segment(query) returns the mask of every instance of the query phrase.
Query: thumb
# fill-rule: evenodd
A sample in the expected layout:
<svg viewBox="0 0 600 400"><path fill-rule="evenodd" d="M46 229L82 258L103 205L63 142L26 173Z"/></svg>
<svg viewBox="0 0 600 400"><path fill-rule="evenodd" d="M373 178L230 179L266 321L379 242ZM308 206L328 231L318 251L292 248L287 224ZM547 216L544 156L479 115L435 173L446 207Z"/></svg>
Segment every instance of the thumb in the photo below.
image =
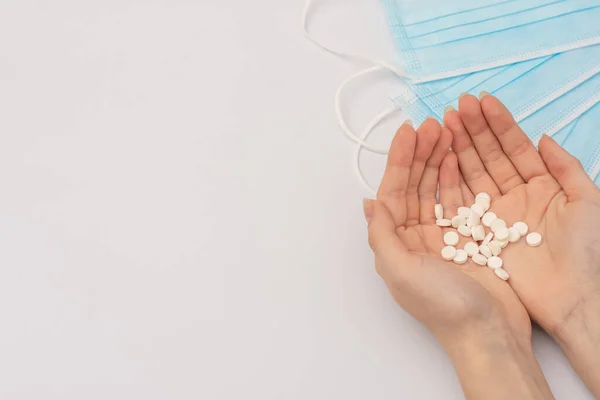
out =
<svg viewBox="0 0 600 400"><path fill-rule="evenodd" d="M544 134L538 145L539 151L551 174L559 183L569 198L569 200L574 200L583 197L588 193L592 193L598 190L585 171L580 161L569 153L553 139Z"/></svg>
<svg viewBox="0 0 600 400"><path fill-rule="evenodd" d="M394 243L394 246L398 245L399 239L396 234L396 227L393 218L385 205L377 200L364 199L363 204L365 218L367 221L368 226L369 244L373 252L377 253L382 247Z"/></svg>

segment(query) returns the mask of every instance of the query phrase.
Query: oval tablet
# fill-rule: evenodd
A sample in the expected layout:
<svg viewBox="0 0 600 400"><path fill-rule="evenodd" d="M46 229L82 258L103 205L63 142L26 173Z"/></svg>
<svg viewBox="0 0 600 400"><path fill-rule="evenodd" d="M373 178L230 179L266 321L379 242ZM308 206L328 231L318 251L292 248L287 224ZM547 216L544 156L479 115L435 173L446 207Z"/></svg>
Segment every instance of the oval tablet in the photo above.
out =
<svg viewBox="0 0 600 400"><path fill-rule="evenodd" d="M479 253L479 246L474 242L469 242L465 244L464 249L468 255L468 256L472 257Z"/></svg>
<svg viewBox="0 0 600 400"><path fill-rule="evenodd" d="M481 266L486 266L487 264L487 258L481 254L477 254L473 256L472 260L477 264Z"/></svg>
<svg viewBox="0 0 600 400"><path fill-rule="evenodd" d="M458 232L462 235L467 237L471 237L472 233L472 229L465 225L462 225L458 227Z"/></svg>
<svg viewBox="0 0 600 400"><path fill-rule="evenodd" d="M472 236L475 241L481 241L485 239L485 235L486 236L484 227L481 225L477 225L472 228Z"/></svg>
<svg viewBox="0 0 600 400"><path fill-rule="evenodd" d="M520 232L513 226L508 229L509 233L509 239L508 237L509 242L514 243L518 242L520 240L521 236Z"/></svg>
<svg viewBox="0 0 600 400"><path fill-rule="evenodd" d="M506 228L506 224L505 221L500 218L496 218L492 223L490 227L492 231L492 232L496 233L500 230Z"/></svg>
<svg viewBox="0 0 600 400"><path fill-rule="evenodd" d="M437 220L441 220L444 219L444 213L443 206L440 204L436 204L434 208L435 214L435 216Z"/></svg>
<svg viewBox="0 0 600 400"><path fill-rule="evenodd" d="M485 199L489 202L491 202L491 198L489 194L485 192L482 192L476 195L476 200L481 199Z"/></svg>
<svg viewBox="0 0 600 400"><path fill-rule="evenodd" d="M436 221L436 225L442 227L450 227L452 224L451 220L447 219L440 219Z"/></svg>
<svg viewBox="0 0 600 400"><path fill-rule="evenodd" d="M488 258L493 256L491 249L486 245L483 245L479 246L479 252L483 255Z"/></svg>
<svg viewBox="0 0 600 400"><path fill-rule="evenodd" d="M477 203L476 203L471 206L471 209L477 216L482 217L485 212L484 208L481 204Z"/></svg>
<svg viewBox="0 0 600 400"><path fill-rule="evenodd" d="M495 274L501 279L505 281L509 279L509 275L506 270L505 270L502 268L498 268L494 270Z"/></svg>
<svg viewBox="0 0 600 400"><path fill-rule="evenodd" d="M542 235L536 232L531 232L533 233L528 234L526 238L526 241L529 246L535 247L539 246L542 242Z"/></svg>
<svg viewBox="0 0 600 400"><path fill-rule="evenodd" d="M443 239L445 244L449 246L455 246L458 244L459 240L459 236L456 232L452 231L450 231L445 234Z"/></svg>
<svg viewBox="0 0 600 400"><path fill-rule="evenodd" d="M468 259L468 255L466 251L464 250L460 250L460 249L456 251L456 254L453 260L454 263L461 265L466 263Z"/></svg>
<svg viewBox="0 0 600 400"><path fill-rule="evenodd" d="M500 255L502 250L502 246L500 242L494 240L488 244L488 246L490 249L493 256L498 256Z"/></svg>
<svg viewBox="0 0 600 400"><path fill-rule="evenodd" d="M481 198L476 200L476 204L478 204L482 207L484 212L486 212L490 209L491 205L490 201L486 200L488 199Z"/></svg>
<svg viewBox="0 0 600 400"><path fill-rule="evenodd" d="M483 215L482 219L482 223L487 227L491 227L493 222L497 219L497 215L495 213L491 212L487 212Z"/></svg>
<svg viewBox="0 0 600 400"><path fill-rule="evenodd" d="M471 213L471 209L468 207L464 207L464 206L458 208L458 215L463 217L468 218Z"/></svg>
<svg viewBox="0 0 600 400"><path fill-rule="evenodd" d="M473 227L479 225L480 225L480 216L475 213L472 210L467 220L467 226L469 227Z"/></svg>
<svg viewBox="0 0 600 400"><path fill-rule="evenodd" d="M513 227L519 232L521 236L523 236L527 235L529 229L527 224L523 222L518 222L513 225Z"/></svg>
<svg viewBox="0 0 600 400"><path fill-rule="evenodd" d="M494 237L494 235L491 231L484 239L482 244L486 244L486 245L490 242L491 242Z"/></svg>
<svg viewBox="0 0 600 400"><path fill-rule="evenodd" d="M466 225L467 220L468 219L462 216L458 215L454 217L453 217L451 221L452 223L452 227L457 228L462 225Z"/></svg>
<svg viewBox="0 0 600 400"><path fill-rule="evenodd" d="M503 228L501 229L500 229L495 232L495 239L501 242L507 241L509 237L509 231L507 228Z"/></svg>
<svg viewBox="0 0 600 400"><path fill-rule="evenodd" d="M501 268L503 265L503 261L500 257L494 256L487 260L487 265L490 269L494 269Z"/></svg>
<svg viewBox="0 0 600 400"><path fill-rule="evenodd" d="M454 247L450 246L447 246L443 248L441 252L441 255L444 260L449 261L453 260L456 255L457 251Z"/></svg>

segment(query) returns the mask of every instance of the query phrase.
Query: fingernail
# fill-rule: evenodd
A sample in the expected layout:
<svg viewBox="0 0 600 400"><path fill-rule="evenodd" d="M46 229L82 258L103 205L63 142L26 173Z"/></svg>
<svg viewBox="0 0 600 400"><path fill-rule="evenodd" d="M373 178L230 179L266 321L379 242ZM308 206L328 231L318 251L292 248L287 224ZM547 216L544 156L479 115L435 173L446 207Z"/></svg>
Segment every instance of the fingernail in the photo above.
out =
<svg viewBox="0 0 600 400"><path fill-rule="evenodd" d="M469 94L466 92L464 92L459 95L459 99L460 99L465 96Z"/></svg>
<svg viewBox="0 0 600 400"><path fill-rule="evenodd" d="M404 121L403 125L408 125L412 127L414 127L413 121L410 119L408 119Z"/></svg>
<svg viewBox="0 0 600 400"><path fill-rule="evenodd" d="M437 117L433 115L430 115L426 118L429 119L437 120Z"/></svg>
<svg viewBox="0 0 600 400"><path fill-rule="evenodd" d="M445 113L447 113L455 110L454 106L450 104L451 105L446 106L445 111Z"/></svg>
<svg viewBox="0 0 600 400"><path fill-rule="evenodd" d="M363 199L363 210L365 219L369 224L373 216L373 208L374 210L373 200L368 199L364 198L366 199Z"/></svg>
<svg viewBox="0 0 600 400"><path fill-rule="evenodd" d="M489 95L490 95L490 93L486 91L481 91L479 94L479 99L481 100L485 97Z"/></svg>

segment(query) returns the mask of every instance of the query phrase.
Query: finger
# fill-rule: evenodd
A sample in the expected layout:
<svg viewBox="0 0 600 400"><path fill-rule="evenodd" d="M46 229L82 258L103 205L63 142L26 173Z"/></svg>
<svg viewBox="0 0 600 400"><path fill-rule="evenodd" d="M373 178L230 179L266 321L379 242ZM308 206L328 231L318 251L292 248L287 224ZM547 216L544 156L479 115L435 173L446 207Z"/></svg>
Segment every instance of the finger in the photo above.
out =
<svg viewBox="0 0 600 400"><path fill-rule="evenodd" d="M458 111L453 109L446 112L444 118L444 125L452 131L453 137L452 148L457 156L461 171L465 181L472 193L476 193L487 192L493 199L501 195L500 191L496 184L488 173L475 148L473 142L464 126Z"/></svg>
<svg viewBox="0 0 600 400"><path fill-rule="evenodd" d="M551 138L545 135L540 141L538 147L542 158L551 174L559 183L567 195L570 201L574 201L585 197L589 194L597 193L598 189L586 173L580 161L575 157L570 154Z"/></svg>
<svg viewBox="0 0 600 400"><path fill-rule="evenodd" d="M471 191L465 181L459 169L459 183L461 190L463 203L466 205L474 204L475 202L475 196Z"/></svg>
<svg viewBox="0 0 600 400"><path fill-rule="evenodd" d="M508 157L522 178L527 182L536 177L547 175L549 172L539 153L529 138L519 126L509 111L495 96L489 95L485 95L481 101L481 108L486 120L493 133L500 143L504 152Z"/></svg>
<svg viewBox="0 0 600 400"><path fill-rule="evenodd" d="M441 133L441 127L438 121L432 118L428 118L417 130L417 143L413 162L411 168L409 182L407 192L407 220L405 225L408 227L419 224L420 210L420 206L418 190L420 182L421 182L427 161L430 157L439 138Z"/></svg>
<svg viewBox="0 0 600 400"><path fill-rule="evenodd" d="M440 137L430 157L427 161L419 187L418 192L420 203L420 224L435 224L436 219L435 214L435 204L437 204L437 194L439 178L439 169L443 160L448 152L452 142L452 133L446 128L442 127Z"/></svg>
<svg viewBox="0 0 600 400"><path fill-rule="evenodd" d="M445 157L440 168L439 186L440 202L444 209L445 218L451 218L457 215L458 206L459 207L463 205L462 193L460 186L459 170L457 157L455 153L451 151L448 151Z"/></svg>
<svg viewBox="0 0 600 400"><path fill-rule="evenodd" d="M406 221L407 209L407 200L406 196L409 180L411 166L413 162L416 144L416 133L413 127L409 124L404 123L400 128L393 139L387 161L386 167L378 193L377 198L382 201L390 212L395 222L397 227L404 225Z"/></svg>
<svg viewBox="0 0 600 400"><path fill-rule="evenodd" d="M489 174L503 194L524 183L523 179L502 148L498 140L490 128L486 119L483 114L479 100L475 96L469 95L464 95L459 101L459 112L464 125L467 130L484 165Z"/></svg>

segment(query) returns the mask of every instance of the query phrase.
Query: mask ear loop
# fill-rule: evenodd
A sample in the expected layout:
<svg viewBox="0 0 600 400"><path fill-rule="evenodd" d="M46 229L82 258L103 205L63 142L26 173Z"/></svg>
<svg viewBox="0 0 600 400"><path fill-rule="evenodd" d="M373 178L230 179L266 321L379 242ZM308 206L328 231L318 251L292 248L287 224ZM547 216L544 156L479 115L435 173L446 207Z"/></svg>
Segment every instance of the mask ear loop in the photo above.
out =
<svg viewBox="0 0 600 400"><path fill-rule="evenodd" d="M390 116L402 110L399 105L395 105L384 110L372 120L364 131L361 137L361 143L357 144L354 163L356 175L363 186L374 198L378 192L370 186L363 174L360 165L360 155L364 147L362 144L379 124ZM382 154L387 154L388 150Z"/></svg>
<svg viewBox="0 0 600 400"><path fill-rule="evenodd" d="M363 62L376 65L384 69L386 69L405 79L412 79L411 75L407 73L402 69L395 66L385 61L352 53L339 51L335 50L330 47L323 44L316 39L309 33L308 26L308 17L314 0L307 0L302 15L301 22L304 34L308 40L309 40L317 46L324 50L341 58L357 60Z"/></svg>

